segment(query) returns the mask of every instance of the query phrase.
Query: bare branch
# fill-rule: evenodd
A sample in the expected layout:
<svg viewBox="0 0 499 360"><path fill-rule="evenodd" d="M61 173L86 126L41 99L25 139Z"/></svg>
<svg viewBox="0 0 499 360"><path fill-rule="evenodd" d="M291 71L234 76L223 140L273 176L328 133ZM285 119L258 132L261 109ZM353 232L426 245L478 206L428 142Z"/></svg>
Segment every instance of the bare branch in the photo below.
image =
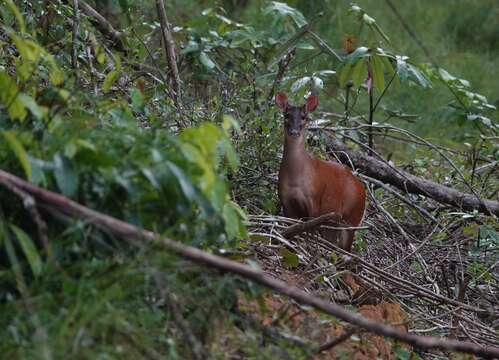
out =
<svg viewBox="0 0 499 360"><path fill-rule="evenodd" d="M78 55L77 48L79 21L79 15L78 0L73 0L73 13L72 36L72 53L71 51L72 67L75 71L78 65L77 58ZM75 72L75 76L77 76L77 73Z"/></svg>
<svg viewBox="0 0 499 360"><path fill-rule="evenodd" d="M123 35L122 33L114 29L110 22L92 7L83 0L78 0L78 7L82 10L84 14L92 18L94 23L101 33L108 37L116 48L121 51L125 51L125 47L122 39Z"/></svg>
<svg viewBox="0 0 499 360"><path fill-rule="evenodd" d="M327 213L302 223L298 223L288 227L286 230L282 231L282 236L289 239L301 233L314 228L318 226L328 222L339 223L341 219L341 215L334 213Z"/></svg>
<svg viewBox="0 0 499 360"><path fill-rule="evenodd" d="M175 44L171 33L170 26L166 13L164 2L163 0L156 0L156 5L161 26L163 42L167 59L172 75L174 95L174 100L178 109L182 107L181 94L181 82L177 65L177 60L176 55Z"/></svg>
<svg viewBox="0 0 499 360"><path fill-rule="evenodd" d="M267 103L270 105L272 102L274 96L275 90L279 87L283 77L285 73L288 68L291 61L294 57L296 53L296 48L294 48L290 51L282 58L281 59L278 64L278 70L275 79L267 97Z"/></svg>

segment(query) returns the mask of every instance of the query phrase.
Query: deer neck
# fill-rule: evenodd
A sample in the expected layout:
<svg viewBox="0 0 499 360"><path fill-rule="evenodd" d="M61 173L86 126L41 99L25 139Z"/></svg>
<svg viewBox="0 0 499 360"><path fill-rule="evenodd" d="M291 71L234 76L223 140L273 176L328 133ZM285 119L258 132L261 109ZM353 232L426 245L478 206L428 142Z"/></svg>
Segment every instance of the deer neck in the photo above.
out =
<svg viewBox="0 0 499 360"><path fill-rule="evenodd" d="M310 157L305 148L305 135L303 132L298 138L294 138L286 134L285 136L284 149L282 161L281 166L281 172L283 171L289 174L296 174L294 175L304 174L304 171L309 163Z"/></svg>

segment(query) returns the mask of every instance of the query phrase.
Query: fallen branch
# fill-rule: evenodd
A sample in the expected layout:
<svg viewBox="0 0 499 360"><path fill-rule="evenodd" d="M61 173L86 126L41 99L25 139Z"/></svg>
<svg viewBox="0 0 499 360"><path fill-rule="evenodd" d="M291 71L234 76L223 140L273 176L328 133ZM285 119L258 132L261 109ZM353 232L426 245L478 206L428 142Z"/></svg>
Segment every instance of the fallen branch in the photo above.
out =
<svg viewBox="0 0 499 360"><path fill-rule="evenodd" d="M123 35L122 33L114 29L110 22L103 16L92 7L83 0L79 0L78 5L84 14L92 18L93 22L101 33L107 37L112 41L114 47L121 51L125 51L125 47L122 39Z"/></svg>
<svg viewBox="0 0 499 360"><path fill-rule="evenodd" d="M499 202L494 200L482 199L474 195L461 192L455 189L410 174L399 169L395 169L381 161L354 150L349 149L346 145L334 138L328 130L322 129L328 136L327 143L341 161L348 165L352 164L364 174L368 176L392 185L406 192L423 195L431 198L441 203L447 204L462 210L477 210L487 215L492 215L499 216Z"/></svg>
<svg viewBox="0 0 499 360"><path fill-rule="evenodd" d="M293 237L301 233L314 228L327 222L338 223L341 219L341 215L334 213L328 213L302 223L298 223L290 226L286 229L281 232L282 236L288 239Z"/></svg>
<svg viewBox="0 0 499 360"><path fill-rule="evenodd" d="M61 212L72 217L84 220L105 227L115 234L126 240L141 239L153 244L160 245L187 259L221 270L231 272L289 297L299 302L313 307L351 324L374 333L401 341L423 349L440 349L474 354L488 358L499 358L499 347L485 346L467 342L430 337L425 337L403 332L393 327L366 318L358 314L349 311L338 305L329 302L272 277L261 271L247 265L205 252L193 247L182 244L165 237L160 238L157 234L150 231L140 229L130 224L88 208L77 203L59 194L48 191L33 185L7 172L0 170L0 180L6 181L28 193L42 203L51 207L55 207Z"/></svg>

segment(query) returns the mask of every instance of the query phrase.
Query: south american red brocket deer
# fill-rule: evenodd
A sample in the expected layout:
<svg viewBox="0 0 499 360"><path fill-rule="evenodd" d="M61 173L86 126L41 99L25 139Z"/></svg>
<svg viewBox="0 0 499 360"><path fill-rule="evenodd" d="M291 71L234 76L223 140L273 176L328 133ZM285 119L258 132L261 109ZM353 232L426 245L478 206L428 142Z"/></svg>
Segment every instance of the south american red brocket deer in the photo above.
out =
<svg viewBox="0 0 499 360"><path fill-rule="evenodd" d="M279 173L278 194L285 216L293 218L310 218L333 212L342 216L342 222L351 227L357 227L361 223L365 209L365 189L360 180L354 176L348 168L338 163L318 159L307 152L305 148L306 127L309 120L308 115L316 109L318 104L317 96L309 96L304 106L294 106L289 104L285 93L279 92L276 96L276 104L284 113L284 151ZM339 230L325 229L320 231L327 239L336 243L344 250L351 251L355 230Z"/></svg>

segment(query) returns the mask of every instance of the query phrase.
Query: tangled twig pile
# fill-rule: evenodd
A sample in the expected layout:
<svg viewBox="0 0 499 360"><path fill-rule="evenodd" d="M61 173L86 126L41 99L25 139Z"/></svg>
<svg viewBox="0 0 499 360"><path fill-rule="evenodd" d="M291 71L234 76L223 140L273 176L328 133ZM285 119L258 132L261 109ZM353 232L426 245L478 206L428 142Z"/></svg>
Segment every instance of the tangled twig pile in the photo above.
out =
<svg viewBox="0 0 499 360"><path fill-rule="evenodd" d="M374 205L370 207L364 223L369 229L363 237L363 248L358 255L351 255L356 266L355 270L344 269L338 255L347 255L344 251L320 237L317 231L303 232L291 238L282 236L290 226L299 223L295 220L277 216L263 215L251 216L249 225L252 230L249 243L263 269L278 277L290 270L300 278L297 285L312 293L327 294L332 301L356 304L371 304L386 300L400 304L408 315L410 332L461 339L498 347L499 288L484 279L485 272L471 280L464 270L476 259L470 250L473 239L463 233L457 219L444 225L421 225L413 222L409 216L396 220L373 199ZM494 258L485 252L480 254L480 259L487 267L487 274L493 278L498 284L497 262L490 264L490 260ZM345 287L342 278L345 273L352 274L361 286ZM296 255L298 263L289 262L283 254L283 248ZM434 237L442 237L441 241L435 242Z"/></svg>

